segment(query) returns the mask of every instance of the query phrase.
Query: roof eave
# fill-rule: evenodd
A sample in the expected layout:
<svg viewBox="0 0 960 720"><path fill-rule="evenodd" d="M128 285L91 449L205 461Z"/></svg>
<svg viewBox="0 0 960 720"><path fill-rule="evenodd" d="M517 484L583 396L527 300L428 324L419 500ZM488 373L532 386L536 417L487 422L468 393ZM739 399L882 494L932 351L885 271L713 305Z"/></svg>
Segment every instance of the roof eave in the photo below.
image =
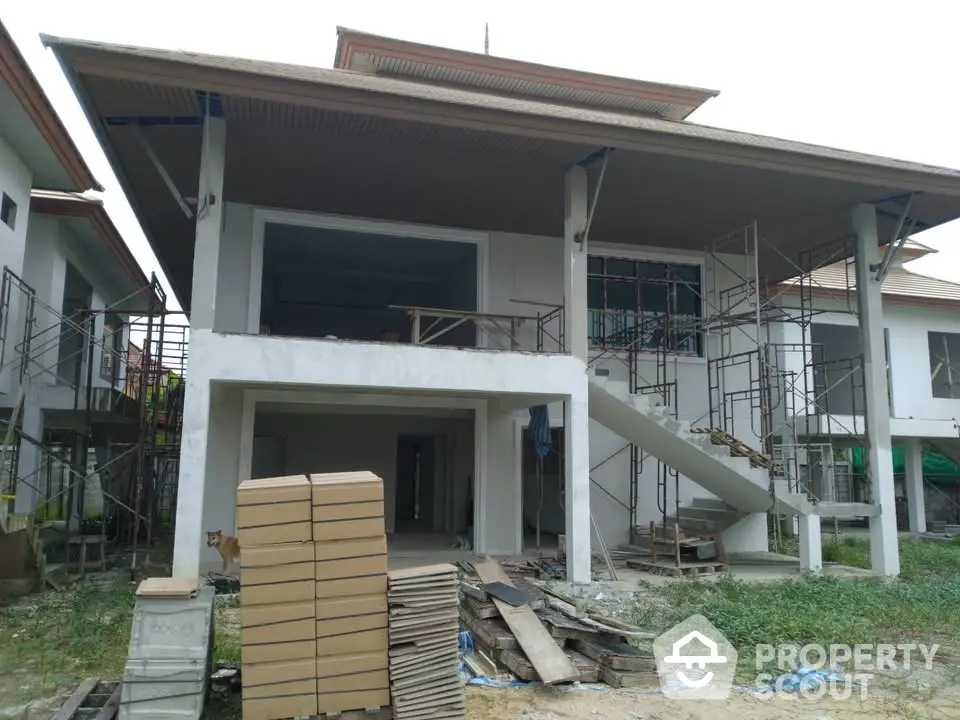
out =
<svg viewBox="0 0 960 720"><path fill-rule="evenodd" d="M831 158L786 149L751 146L734 141L558 117L506 109L474 106L463 103L406 95L379 89L351 88L329 83L286 78L243 70L213 67L177 60L124 55L122 63L107 50L91 48L81 41L44 36L44 42L53 49L78 93L99 140L107 147L100 123L90 116L91 103L80 92L74 73L78 71L64 56L66 49L87 56L78 63L80 71L116 78L184 88L204 87L220 93L420 122L427 115L433 123L487 131L504 132L578 144L618 147L622 149L690 157L710 161L806 175L883 188L895 188L960 197L960 174L930 172L844 158ZM115 170L118 164L110 157Z"/></svg>
<svg viewBox="0 0 960 720"><path fill-rule="evenodd" d="M92 224L116 258L122 269L135 286L142 288L151 304L159 304L150 282L129 249L101 202L87 198L66 196L58 197L36 195L31 197L31 212L49 215L84 218Z"/></svg>
<svg viewBox="0 0 960 720"><path fill-rule="evenodd" d="M8 31L0 21L0 71L25 109L37 128L57 157L74 186L69 188L54 188L60 190L84 191L91 189L99 191L104 189L93 175L42 88L35 75L18 49Z"/></svg>
<svg viewBox="0 0 960 720"><path fill-rule="evenodd" d="M41 34L41 40L53 53L80 105L85 117L108 161L139 223L142 231L147 239L164 274L168 279L174 277L159 251L159 246L149 229L144 226L141 220L143 214L135 198L130 197L124 189L130 186L114 151L113 146L106 134L104 125L91 113L93 105L71 66L61 54L61 39L54 36ZM180 294L171 281L169 285L180 308L186 307Z"/></svg>

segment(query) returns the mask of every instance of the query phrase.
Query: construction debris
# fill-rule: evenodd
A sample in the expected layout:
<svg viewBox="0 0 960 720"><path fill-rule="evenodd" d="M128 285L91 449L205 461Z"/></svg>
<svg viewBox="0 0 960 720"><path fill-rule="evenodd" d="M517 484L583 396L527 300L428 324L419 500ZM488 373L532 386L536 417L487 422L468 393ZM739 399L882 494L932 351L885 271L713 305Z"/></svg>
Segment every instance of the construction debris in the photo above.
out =
<svg viewBox="0 0 960 720"><path fill-rule="evenodd" d="M656 675L656 666L652 653L631 645L628 640L645 640L653 638L655 634L608 617L589 612L584 600L571 597L555 589L536 585L525 577L510 578L505 570L517 566L487 559L472 563L480 581L461 580L460 622L470 632L474 652L464 655L464 663L477 677L494 677L502 667L521 681L538 681L548 684L571 682L603 682L614 687L631 687L649 684ZM513 589L508 593L512 600L528 598L523 604L513 605L483 590L490 584L500 593L502 584Z"/></svg>

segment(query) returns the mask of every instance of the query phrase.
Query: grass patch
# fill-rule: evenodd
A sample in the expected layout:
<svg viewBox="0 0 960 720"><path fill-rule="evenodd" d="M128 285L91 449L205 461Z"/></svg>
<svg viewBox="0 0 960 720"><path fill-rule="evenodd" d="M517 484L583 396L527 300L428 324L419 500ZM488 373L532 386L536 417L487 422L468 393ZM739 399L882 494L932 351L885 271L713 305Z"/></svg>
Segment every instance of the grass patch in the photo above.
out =
<svg viewBox="0 0 960 720"><path fill-rule="evenodd" d="M708 618L740 652L740 670L753 669L756 644L818 645L871 643L938 642L946 647L960 641L960 571L960 545L902 541L901 546L902 578L890 583L822 577L753 584L727 578L715 583L683 582L649 588L667 601L668 607L654 602L639 603L635 611L637 625L663 630L697 612ZM835 561L862 567L869 567L869 545L865 540L851 539L823 548Z"/></svg>
<svg viewBox="0 0 960 720"><path fill-rule="evenodd" d="M27 598L18 605L8 606L0 616L0 676L3 685L0 695L13 701L41 697L55 693L58 688L75 685L92 674L112 679L121 677L126 657L135 596L133 588L120 588L110 592L101 592L84 584L64 593L51 593Z"/></svg>

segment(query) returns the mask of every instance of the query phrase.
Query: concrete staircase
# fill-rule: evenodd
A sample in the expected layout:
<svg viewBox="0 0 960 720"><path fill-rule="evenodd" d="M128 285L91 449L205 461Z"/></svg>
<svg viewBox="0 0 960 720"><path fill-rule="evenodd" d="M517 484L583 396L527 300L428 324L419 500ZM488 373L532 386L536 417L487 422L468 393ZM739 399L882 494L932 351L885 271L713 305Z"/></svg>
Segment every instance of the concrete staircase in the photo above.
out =
<svg viewBox="0 0 960 720"><path fill-rule="evenodd" d="M734 456L726 446L714 444L709 434L691 431L689 422L673 418L669 407L655 404L653 396L631 394L627 383L591 375L589 385L589 412L591 417L626 440L633 443L690 479L740 513L774 511L789 514L847 517L872 516L878 510L876 506L853 503L819 503L810 499L805 492L791 492L785 479L775 481L776 508L770 490L770 475L768 470L752 466L748 457ZM696 512L708 515L712 511L702 506Z"/></svg>

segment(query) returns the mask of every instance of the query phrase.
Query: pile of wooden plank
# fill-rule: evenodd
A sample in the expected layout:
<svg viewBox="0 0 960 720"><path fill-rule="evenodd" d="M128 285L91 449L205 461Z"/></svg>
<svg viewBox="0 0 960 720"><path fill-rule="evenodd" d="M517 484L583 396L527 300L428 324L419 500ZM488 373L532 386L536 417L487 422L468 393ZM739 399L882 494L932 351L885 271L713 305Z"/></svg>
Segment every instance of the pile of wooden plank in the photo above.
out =
<svg viewBox="0 0 960 720"><path fill-rule="evenodd" d="M477 584L461 583L460 619L463 626L471 631L477 651L477 672L490 672L488 659L522 680L555 684L574 681L587 682L603 682L615 687L656 686L656 665L652 653L635 647L627 642L626 638L650 639L654 635L610 619L593 616L578 607L573 599L544 591L523 578L511 580L500 565L491 559L473 563L479 580ZM472 658L467 657L467 665L473 669Z"/></svg>
<svg viewBox="0 0 960 720"><path fill-rule="evenodd" d="M459 675L458 626L458 569L449 563L388 572L389 638L389 671L394 720L431 720L445 718L463 718L465 714L465 700L463 682Z"/></svg>

